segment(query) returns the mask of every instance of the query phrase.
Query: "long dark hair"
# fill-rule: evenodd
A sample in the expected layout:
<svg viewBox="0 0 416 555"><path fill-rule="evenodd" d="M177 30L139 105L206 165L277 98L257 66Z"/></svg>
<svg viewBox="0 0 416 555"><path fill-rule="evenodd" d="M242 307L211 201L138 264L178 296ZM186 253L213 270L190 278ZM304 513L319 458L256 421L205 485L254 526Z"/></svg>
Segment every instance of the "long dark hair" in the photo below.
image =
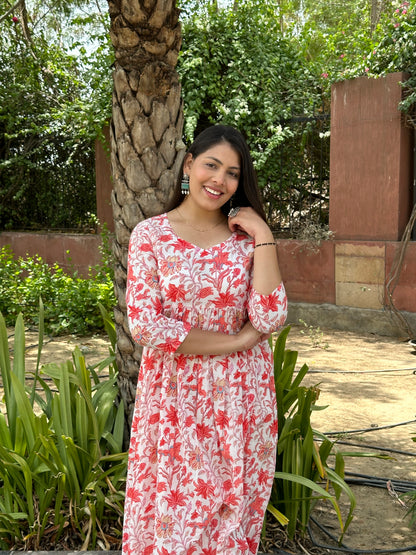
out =
<svg viewBox="0 0 416 555"><path fill-rule="evenodd" d="M222 142L227 142L238 154L240 158L241 169L238 188L232 199L232 206L251 206L266 222L266 217L262 202L256 174L250 154L248 146L242 134L236 129L230 126L220 125L214 125L207 128L198 135L187 152L187 155L191 154L193 158L197 157L218 144ZM183 176L183 164L173 194L166 211L172 210L180 205L184 201L184 196L181 192L181 184ZM222 208L222 212L227 215L230 208L230 200Z"/></svg>

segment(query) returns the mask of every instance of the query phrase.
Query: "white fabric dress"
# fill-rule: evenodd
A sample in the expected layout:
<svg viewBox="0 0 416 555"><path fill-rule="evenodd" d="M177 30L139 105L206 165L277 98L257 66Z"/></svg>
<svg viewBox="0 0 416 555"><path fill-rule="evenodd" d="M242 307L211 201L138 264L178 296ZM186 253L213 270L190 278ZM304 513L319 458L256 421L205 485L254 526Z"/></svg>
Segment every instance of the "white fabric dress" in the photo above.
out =
<svg viewBox="0 0 416 555"><path fill-rule="evenodd" d="M130 242L127 293L127 309L132 337L144 346L131 433L122 551L127 555L246 555L256 553L273 479L277 433L277 421L272 356L268 342L264 341L253 349L224 356L189 356L174 353L192 327L235 334L249 318L257 330L264 332L273 332L283 326L287 313L287 302L283 283L271 295L261 295L252 288L253 239L244 234L235 232L227 241L207 249L199 248L176 236L170 225L167 215L163 214L140 223L133 231Z"/></svg>

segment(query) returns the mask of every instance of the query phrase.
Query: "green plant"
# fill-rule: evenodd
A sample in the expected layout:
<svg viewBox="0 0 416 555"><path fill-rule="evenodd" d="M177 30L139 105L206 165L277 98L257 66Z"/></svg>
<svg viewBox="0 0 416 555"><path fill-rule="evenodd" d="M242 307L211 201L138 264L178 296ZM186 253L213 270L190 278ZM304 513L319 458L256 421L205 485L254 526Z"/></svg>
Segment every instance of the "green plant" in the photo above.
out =
<svg viewBox="0 0 416 555"><path fill-rule="evenodd" d="M308 325L304 320L299 318L299 323L305 328L299 332L303 335L307 335L311 341L313 347L316 348L329 349L329 343L323 343L323 333L319 326Z"/></svg>
<svg viewBox="0 0 416 555"><path fill-rule="evenodd" d="M102 136L102 129L111 116L111 67L114 57L108 30L109 10L100 11L98 3L87 0L82 3L83 9L79 10L74 2L53 2L47 5L39 0L33 0L27 8L13 6L17 20L3 16L11 7L5 2L0 2L0 15L2 22L2 32L0 38L0 66L2 77L0 84L0 229L82 228L88 219L88 214L96 211L94 148L96 138Z"/></svg>
<svg viewBox="0 0 416 555"><path fill-rule="evenodd" d="M394 72L407 72L403 84L403 96L398 107L405 115L407 122L414 127L416 126L416 37L415 29L416 23L416 8L414 0L386 1L377 7L379 16L375 26L369 20L370 13L365 2L359 2L354 6L353 2L344 3L341 9L349 11L352 6L351 17L338 14L336 27L329 29L322 28L316 19L312 20L305 25L303 30L304 36L302 43L317 52L316 56L322 68L322 81L328 91L332 82L364 76L375 78Z"/></svg>
<svg viewBox="0 0 416 555"><path fill-rule="evenodd" d="M0 414L0 548L5 549L38 549L48 541L55 543L66 533L74 547L110 549L111 542L119 543L122 524L124 489L127 461L127 454L123 452L124 409L122 401L116 406L118 391L116 383L117 375L113 352L99 364L88 368L79 349L75 349L72 359L60 364L53 363L40 367L43 338L43 306L40 302L39 319L39 344L37 362L31 387L26 384L24 324L22 314L17 317L14 336L13 361L9 354L7 331L4 319L0 314L0 367L4 393L4 409ZM101 374L104 369L109 373L104 379ZM112 327L107 314L106 326Z"/></svg>
<svg viewBox="0 0 416 555"><path fill-rule="evenodd" d="M315 387L305 387L300 385L308 370L306 363L295 373L298 352L284 348L291 326L287 326L278 336L274 350L274 364L279 430L275 478L268 510L278 518L283 514L288 518L287 530L288 536L292 540L296 532L305 533L309 521L311 510L318 499L326 499L332 504L337 515L340 527L340 542L351 521L356 502L352 491L344 480L344 456L370 456L366 453L348 453L335 450L336 443L331 441L322 434L312 429L310 419L313 410L321 410L326 407L318 407L316 403L320 391ZM338 502L343 492L349 499L349 509L344 522ZM331 468L328 461L331 456L335 456L335 466Z"/></svg>
<svg viewBox="0 0 416 555"><path fill-rule="evenodd" d="M95 279L100 279L107 283L107 280L114 281L114 257L112 247L112 242L113 234L109 229L107 223L102 223L97 219L98 225L100 228L101 243L99 246L99 250L101 257L101 263L93 268Z"/></svg>
<svg viewBox="0 0 416 555"><path fill-rule="evenodd" d="M288 519L287 533L291 540L297 530L305 533L313 503L316 499L325 498L332 503L337 514L342 535L351 520L355 503L355 499L350 489L337 472L330 470L324 465L332 447L332 442L324 442L319 450L314 440L314 436L310 421L310 416L318 396L318 390L314 388L307 388L300 385L309 368L305 363L294 377L297 356L297 352L284 349L290 329L289 325L279 334L274 350L274 364L279 430L275 479L270 504L285 514ZM350 510L344 525L337 501L342 487L350 499ZM331 481L337 485L333 495L319 485L317 481ZM314 491L315 497L311 496Z"/></svg>
<svg viewBox="0 0 416 555"><path fill-rule="evenodd" d="M366 61L368 74L372 76L377 76L398 71L402 71L408 74L402 85L404 89L403 98L399 105L399 109L406 115L407 122L416 128L416 7L414 2L402 1L392 12L383 34L377 46L368 56Z"/></svg>
<svg viewBox="0 0 416 555"><path fill-rule="evenodd" d="M67 273L56 263L52 268L38 256L14 259L11 249L7 246L0 249L0 308L7 325L12 325L18 314L23 311L28 322L36 325L38 320L38 301L41 296L45 303L45 327L47 332L54 335L65 333L83 334L103 328L103 321L98 304L103 305L106 310L111 310L115 304L115 296L113 284L113 273L111 256L109 252L109 233L103 235L102 257L103 263L91 269L87 278L80 277L75 273L71 275Z"/></svg>

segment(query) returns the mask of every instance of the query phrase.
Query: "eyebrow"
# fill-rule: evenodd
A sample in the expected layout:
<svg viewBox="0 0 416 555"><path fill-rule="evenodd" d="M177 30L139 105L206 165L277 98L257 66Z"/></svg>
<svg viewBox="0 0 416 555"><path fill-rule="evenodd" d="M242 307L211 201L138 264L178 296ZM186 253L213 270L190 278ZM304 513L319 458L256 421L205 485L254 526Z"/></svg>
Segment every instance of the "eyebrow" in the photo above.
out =
<svg viewBox="0 0 416 555"><path fill-rule="evenodd" d="M218 164L223 165L224 165L220 160L212 156L207 156L207 158L211 159L217 162ZM230 169L235 169L240 170L240 166L231 166Z"/></svg>

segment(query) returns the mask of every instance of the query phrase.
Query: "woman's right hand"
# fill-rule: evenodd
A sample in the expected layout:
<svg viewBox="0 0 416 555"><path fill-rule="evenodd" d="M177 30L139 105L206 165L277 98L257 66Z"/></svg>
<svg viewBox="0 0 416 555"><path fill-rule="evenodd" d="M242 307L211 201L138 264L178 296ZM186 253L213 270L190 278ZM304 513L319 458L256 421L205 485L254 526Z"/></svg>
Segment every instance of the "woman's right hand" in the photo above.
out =
<svg viewBox="0 0 416 555"><path fill-rule="evenodd" d="M268 338L270 334L264 334L256 330L252 325L249 320L236 335L220 332L215 332L207 330L202 330L198 328L192 328L184 340L175 352L179 354L190 355L226 355L237 352L251 349L260 342Z"/></svg>
<svg viewBox="0 0 416 555"><path fill-rule="evenodd" d="M238 343L236 351L242 351L249 350L262 341L267 340L270 334L265 334L260 332L254 328L250 321L247 321L239 333L236 334L237 341Z"/></svg>

